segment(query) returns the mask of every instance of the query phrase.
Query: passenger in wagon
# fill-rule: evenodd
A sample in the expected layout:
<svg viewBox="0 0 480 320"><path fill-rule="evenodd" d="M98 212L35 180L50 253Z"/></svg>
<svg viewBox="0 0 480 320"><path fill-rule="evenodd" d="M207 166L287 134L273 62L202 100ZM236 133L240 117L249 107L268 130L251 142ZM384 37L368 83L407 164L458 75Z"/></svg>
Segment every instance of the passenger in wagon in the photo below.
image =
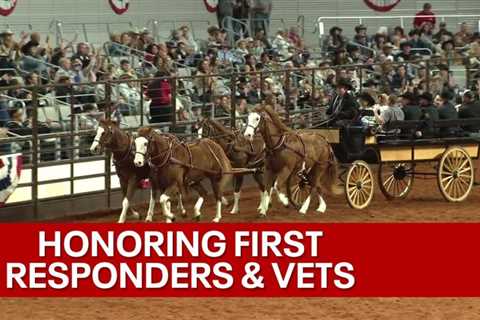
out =
<svg viewBox="0 0 480 320"><path fill-rule="evenodd" d="M480 101L476 101L474 95L472 91L466 91L463 95L463 101L462 105L459 109L458 114L460 119L469 119L476 118L480 119ZM471 126L467 126L463 128L470 133L471 136L480 137L480 126L473 125Z"/></svg>
<svg viewBox="0 0 480 320"><path fill-rule="evenodd" d="M425 126L422 131L422 137L431 137L435 135L437 131L433 127L433 122L439 120L439 113L437 109L433 104L433 98L431 93L426 92L419 96L419 104L421 108L422 112L422 116L421 120L425 120Z"/></svg>
<svg viewBox="0 0 480 320"><path fill-rule="evenodd" d="M404 120L413 120L417 121L421 119L422 115L422 112L420 108L416 103L416 101L415 97L412 93L408 92L407 92L400 96L401 100L400 101L401 106L402 104L402 108L404 115Z"/></svg>

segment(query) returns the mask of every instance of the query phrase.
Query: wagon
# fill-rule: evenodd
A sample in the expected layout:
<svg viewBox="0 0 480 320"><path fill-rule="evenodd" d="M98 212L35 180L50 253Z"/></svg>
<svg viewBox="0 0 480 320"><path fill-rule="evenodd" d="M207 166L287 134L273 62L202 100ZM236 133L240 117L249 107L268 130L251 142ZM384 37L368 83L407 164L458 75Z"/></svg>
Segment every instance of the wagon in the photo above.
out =
<svg viewBox="0 0 480 320"><path fill-rule="evenodd" d="M386 130L396 134L376 134L374 129L354 126L307 129L323 136L331 145L338 160L340 169L339 178L342 184L347 202L354 209L366 209L373 199L376 180L383 195L389 200L406 198L412 189L416 176L435 176L442 196L449 202L460 202L466 200L471 191L474 183L473 159L478 159L479 151L480 137L474 137L466 133L461 127L480 126L480 119L461 119L457 120L441 120L428 123L424 121L400 121L390 123ZM312 191L307 180L303 175L292 175L288 182L288 195L291 202L298 209ZM375 175L371 165L377 165L377 171ZM417 169L419 163L427 163L427 165ZM428 136L424 132L432 132Z"/></svg>

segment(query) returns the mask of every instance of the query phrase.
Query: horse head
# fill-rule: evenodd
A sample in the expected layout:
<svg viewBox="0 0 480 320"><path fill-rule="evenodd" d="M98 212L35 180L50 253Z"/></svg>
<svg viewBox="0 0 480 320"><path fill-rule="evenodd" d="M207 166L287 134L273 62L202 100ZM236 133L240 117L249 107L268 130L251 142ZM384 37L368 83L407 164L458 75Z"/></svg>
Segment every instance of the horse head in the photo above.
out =
<svg viewBox="0 0 480 320"><path fill-rule="evenodd" d="M111 148L116 146L113 146L115 132L117 132L119 128L117 122L113 120L107 119L102 119L99 123L94 140L91 145L90 150L93 154L98 154L102 153L105 148Z"/></svg>
<svg viewBox="0 0 480 320"><path fill-rule="evenodd" d="M247 124L246 128L244 132L244 136L250 141L253 141L254 137L258 130L260 130L264 117L264 113L265 107L264 105L258 105L250 112L249 113L247 119Z"/></svg>
<svg viewBox="0 0 480 320"><path fill-rule="evenodd" d="M138 129L137 133L138 135L135 141L135 153L134 162L135 166L140 167L144 167L148 151L148 147L154 133L153 128L149 127L143 127Z"/></svg>

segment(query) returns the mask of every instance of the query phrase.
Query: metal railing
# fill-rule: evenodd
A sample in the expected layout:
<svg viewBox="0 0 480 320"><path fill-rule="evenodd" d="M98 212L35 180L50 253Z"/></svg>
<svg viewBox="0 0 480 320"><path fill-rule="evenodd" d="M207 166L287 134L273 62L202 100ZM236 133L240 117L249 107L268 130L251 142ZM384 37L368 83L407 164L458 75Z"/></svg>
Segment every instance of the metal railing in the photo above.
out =
<svg viewBox="0 0 480 320"><path fill-rule="evenodd" d="M392 16L386 15L379 15L377 16L337 16L319 17L316 22L317 27L318 25L319 38L323 37L325 34L325 23L328 21L339 21L352 20L358 22L358 24L363 24L365 20L380 20L391 21L391 20L399 22L400 26L405 29L405 21L408 20L413 19L417 16L411 15L396 15ZM477 30L480 30L480 15L435 15L435 17L441 21L445 21L448 19L453 18L457 19L462 18L474 19L477 20Z"/></svg>
<svg viewBox="0 0 480 320"><path fill-rule="evenodd" d="M193 101L191 107L183 106L190 111L197 111L196 116L211 116L229 123L231 128L238 128L239 122L245 118L246 113L239 109L239 89L236 82L240 78L247 78L258 83L259 101L269 96L266 78L272 79L283 88L284 100L279 109L290 124L306 127L316 126L323 121L326 106L322 105L316 93L327 90L323 84L318 82L318 72L329 69L339 73L345 70L355 70L359 77L359 92L364 81L362 72L373 66L381 66L381 64L364 65L358 64L317 68L289 69L261 72L217 74L175 77L156 79L151 78L130 80L131 86L139 88L140 94L139 109L137 115L120 115L120 122L126 130L133 131L139 127L146 125L165 131L169 131L185 138L191 137L198 119L194 117L183 121L179 116L178 99L186 97L195 100L181 89L180 82L193 82L201 84L202 92L210 92L214 98ZM72 199L93 192L104 196L108 204L106 209L110 208L113 190L117 188L110 153L100 156L92 156L88 154L88 148L95 131L90 127L82 126L82 121L96 119L97 112L84 113L78 114L75 109L74 98L78 85L70 84L61 86L67 89L69 100L69 125L61 130L48 133L41 133L40 114L43 110L38 101L43 98L39 93L40 89L57 90L58 85L29 86L24 88L32 92L31 134L19 137L0 138L0 145L15 143L29 144L22 150L28 161L25 168L29 171L30 180L23 180L17 192L28 195L28 200L8 204L6 208L29 204L36 220L42 218L38 208L42 202L53 199ZM169 81L172 97L170 105L162 107L169 108L169 121L158 123L150 123L149 116L144 109L144 103L150 93L153 82L158 80ZM105 93L100 112L108 118L117 118L119 112L117 103L112 94L116 86L128 81L115 80L104 82L88 83L89 86L102 87ZM230 98L229 105L220 105L213 103L215 94L207 84L208 79L227 79L222 83L229 91L220 96ZM427 90L430 85L434 64L429 61L418 60L409 63L426 63L427 73ZM304 91L297 95L293 89L302 88L299 81L309 85L308 92L305 86ZM60 154L60 159L47 157L50 154ZM65 174L48 176L52 172L57 173L64 170ZM408 63L391 63L394 68ZM52 189L57 185L61 186L60 191ZM58 143L48 144L48 140L54 140ZM467 73L471 66L465 65ZM85 189L86 184L94 189ZM466 79L466 87L471 79ZM302 103L297 102L303 97Z"/></svg>
<svg viewBox="0 0 480 320"><path fill-rule="evenodd" d="M84 42L91 42L92 38L92 33L101 33L107 36L120 27L122 28L121 32L131 30L135 27L132 22L106 22L84 23L63 22L62 20L52 20L49 29L51 33L55 34L57 47L62 41L62 39L65 39L65 33L69 33L73 32L82 34ZM96 30L93 32L89 29ZM99 42L95 44L103 43L104 42ZM99 30L104 29L101 31Z"/></svg>

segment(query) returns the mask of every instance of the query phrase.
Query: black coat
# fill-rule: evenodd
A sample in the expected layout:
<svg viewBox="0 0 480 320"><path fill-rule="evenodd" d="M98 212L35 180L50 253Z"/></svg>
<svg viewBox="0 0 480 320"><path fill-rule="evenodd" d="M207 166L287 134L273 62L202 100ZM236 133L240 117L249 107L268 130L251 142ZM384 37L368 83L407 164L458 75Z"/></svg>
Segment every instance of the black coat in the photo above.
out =
<svg viewBox="0 0 480 320"><path fill-rule="evenodd" d="M479 101L475 101L461 106L458 113L459 117L459 118L463 119L480 118L480 103ZM480 126L468 126L464 128L466 131L473 132L479 132L480 130Z"/></svg>
<svg viewBox="0 0 480 320"><path fill-rule="evenodd" d="M329 106L326 113L329 117L330 116L332 121L344 120L351 121L355 120L359 112L358 104L355 100L351 95L347 93L344 97L338 96L338 95L334 97Z"/></svg>
<svg viewBox="0 0 480 320"><path fill-rule="evenodd" d="M453 120L458 119L458 114L454 106L449 102L447 102L447 103L439 107L438 108L439 118L443 120Z"/></svg>

